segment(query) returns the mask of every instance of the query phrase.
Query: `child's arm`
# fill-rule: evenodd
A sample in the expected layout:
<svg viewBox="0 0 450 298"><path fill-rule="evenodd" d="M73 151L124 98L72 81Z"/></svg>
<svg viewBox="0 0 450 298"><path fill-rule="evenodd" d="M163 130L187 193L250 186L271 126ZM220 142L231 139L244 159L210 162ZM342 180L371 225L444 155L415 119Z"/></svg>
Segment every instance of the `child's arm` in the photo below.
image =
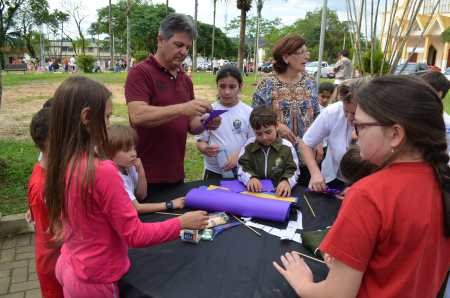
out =
<svg viewBox="0 0 450 298"><path fill-rule="evenodd" d="M136 200L132 200L133 204L135 208L139 214L145 213L149 213L167 210L165 202L159 203L140 203ZM180 209L184 208L185 203L185 199L184 197L180 197L171 201L174 209Z"/></svg>
<svg viewBox="0 0 450 298"><path fill-rule="evenodd" d="M257 178L258 176L253 168L253 163L250 154L246 149L249 144L253 143L254 138L248 140L246 144L242 148L239 154L238 167L238 179L251 191L253 191L258 188L261 192L262 187L260 182ZM252 190L249 189L250 182L252 182L251 185ZM259 188L258 186L259 183Z"/></svg>
<svg viewBox="0 0 450 298"><path fill-rule="evenodd" d="M140 159L141 158L137 158L136 161L135 165L137 173L138 179L136 188L135 192L137 199L142 200L146 198L147 196L147 182L144 168Z"/></svg>

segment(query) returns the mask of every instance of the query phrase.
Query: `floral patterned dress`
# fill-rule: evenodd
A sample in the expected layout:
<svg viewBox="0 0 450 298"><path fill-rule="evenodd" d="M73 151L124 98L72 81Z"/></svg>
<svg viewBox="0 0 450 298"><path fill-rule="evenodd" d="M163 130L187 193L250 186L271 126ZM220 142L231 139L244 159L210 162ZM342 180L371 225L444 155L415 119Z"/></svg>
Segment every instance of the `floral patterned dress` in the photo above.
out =
<svg viewBox="0 0 450 298"><path fill-rule="evenodd" d="M276 112L279 122L288 126L295 135L301 138L317 116L320 111L318 100L317 90L313 78L304 72L302 78L298 81L294 83L289 83L283 82L274 74L267 76L259 83L253 96L252 107L256 107L262 105L270 107Z"/></svg>

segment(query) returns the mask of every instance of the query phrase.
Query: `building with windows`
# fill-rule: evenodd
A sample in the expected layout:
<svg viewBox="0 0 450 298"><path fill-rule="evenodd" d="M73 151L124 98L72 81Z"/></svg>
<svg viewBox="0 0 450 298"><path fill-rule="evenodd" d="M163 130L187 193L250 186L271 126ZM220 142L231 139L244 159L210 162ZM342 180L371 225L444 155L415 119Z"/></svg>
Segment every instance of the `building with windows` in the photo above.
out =
<svg viewBox="0 0 450 298"><path fill-rule="evenodd" d="M420 11L413 20L407 17L402 20L402 16L406 9L405 16L412 16L411 8L413 0L399 0L399 4L397 12L394 17L394 24L388 41L388 32L382 32L381 38L382 48L389 42L391 47L401 47L401 43L405 41L405 45L402 50L400 63L411 62L418 62L436 66L445 69L450 66L449 55L450 57L450 43L443 41L441 35L446 29L450 27L450 0L441 0L433 14L433 10L438 0L424 0ZM387 31L389 21L391 17L391 11L384 12L385 29ZM409 36L406 34L411 20L413 22ZM398 40L396 37L396 32L400 32Z"/></svg>

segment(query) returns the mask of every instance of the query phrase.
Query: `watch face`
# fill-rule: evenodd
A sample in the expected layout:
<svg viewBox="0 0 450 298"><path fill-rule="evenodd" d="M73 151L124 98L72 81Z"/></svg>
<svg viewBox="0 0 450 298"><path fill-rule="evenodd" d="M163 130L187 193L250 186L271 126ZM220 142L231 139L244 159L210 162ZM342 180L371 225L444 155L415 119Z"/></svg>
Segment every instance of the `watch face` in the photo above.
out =
<svg viewBox="0 0 450 298"><path fill-rule="evenodd" d="M169 210L173 209L173 202L172 201L168 201L167 203L166 201L166 208Z"/></svg>

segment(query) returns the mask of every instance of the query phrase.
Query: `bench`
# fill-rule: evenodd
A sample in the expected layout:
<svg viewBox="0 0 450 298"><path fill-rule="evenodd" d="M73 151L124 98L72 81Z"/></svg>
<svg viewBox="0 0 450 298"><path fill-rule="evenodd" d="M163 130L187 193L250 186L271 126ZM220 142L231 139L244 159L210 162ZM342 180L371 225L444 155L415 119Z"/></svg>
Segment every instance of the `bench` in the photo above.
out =
<svg viewBox="0 0 450 298"><path fill-rule="evenodd" d="M4 69L6 72L13 71L23 71L25 74L25 70L26 72L28 68L26 63L20 63L18 64L6 64Z"/></svg>

